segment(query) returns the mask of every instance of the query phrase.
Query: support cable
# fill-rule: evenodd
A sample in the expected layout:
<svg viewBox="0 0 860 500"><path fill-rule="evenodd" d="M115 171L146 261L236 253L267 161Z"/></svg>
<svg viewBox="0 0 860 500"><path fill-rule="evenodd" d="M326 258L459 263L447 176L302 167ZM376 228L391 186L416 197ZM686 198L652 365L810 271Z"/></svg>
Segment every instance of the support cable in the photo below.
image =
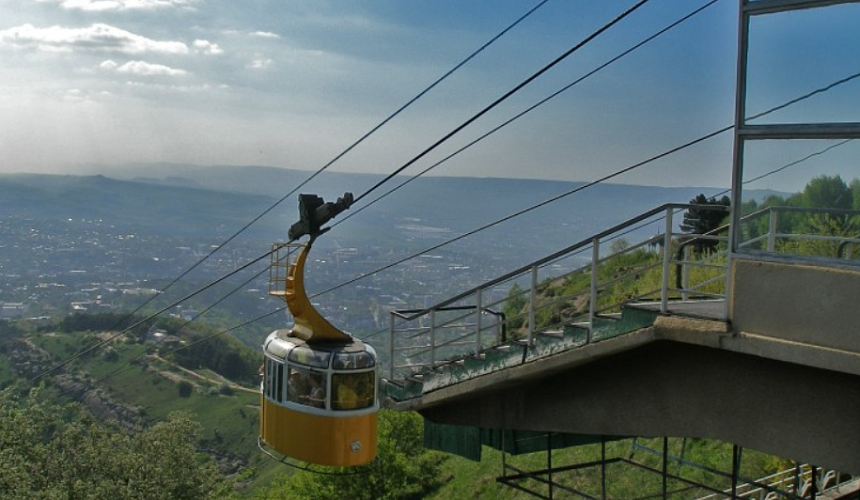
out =
<svg viewBox="0 0 860 500"><path fill-rule="evenodd" d="M331 226L333 228L357 215L377 202L458 155L482 141L517 120L536 109L597 73L679 25L721 0L712 0L672 23L600 65L589 72L505 121L479 137L415 175L410 177L358 209L352 212L336 223Z"/></svg>
<svg viewBox="0 0 860 500"><path fill-rule="evenodd" d="M313 295L311 299L331 292L425 254L532 211L593 186L658 160L733 129L733 124L710 133L630 166L607 175L527 208L519 211L422 251L369 272ZM121 335L183 302L193 297L271 255L275 250L271 250L231 272L191 293L101 342L78 353L32 378L31 382L36 381L92 351L97 349ZM763 112L752 116L747 119L756 119L834 88L860 77L860 71L833 83ZM243 323L243 326L252 322ZM367 191L363 196L371 192Z"/></svg>
<svg viewBox="0 0 860 500"><path fill-rule="evenodd" d="M691 18L721 0L712 0L684 16L600 65L589 72L505 121L446 157L435 163L369 202L351 213L331 226L333 228L357 215L377 202L463 152L544 104L602 70ZM368 339L385 333L390 328L385 328L367 335L362 340Z"/></svg>
<svg viewBox="0 0 860 500"><path fill-rule="evenodd" d="M178 352L206 342L220 336L237 330L286 310L288 306L283 306L274 310L246 321L242 323L201 338L191 343L180 346L165 352L162 357L166 358ZM133 367L134 362L148 355L149 354L145 352L127 361L125 365L116 369L112 372L93 382L93 386L100 384L113 377L127 371ZM65 391L59 395L64 394L69 391Z"/></svg>
<svg viewBox="0 0 860 500"><path fill-rule="evenodd" d="M329 293L423 255L498 225L502 223L530 212L554 202L656 161L734 129L734 125L729 125L678 146L622 169L606 175L509 215L486 224L468 232L386 265L368 273L362 274L339 285L329 288L310 297L315 298L321 295ZM789 105L797 103L860 77L860 71L822 88L813 91L785 103L752 116L748 119L759 118L784 108Z"/></svg>
<svg viewBox="0 0 860 500"><path fill-rule="evenodd" d="M143 324L151 320L170 309L194 297L220 283L238 273L243 271L260 261L270 256L276 250L271 250L245 264L231 272L226 274L204 286L175 301L120 331L93 345L82 350L59 363L31 378L30 382L36 382L45 376L65 366L87 354L101 347L122 335Z"/></svg>
<svg viewBox="0 0 860 500"><path fill-rule="evenodd" d="M268 271L268 267L253 276L207 307L196 314L191 318L187 320L171 333L176 335L183 330L192 322L197 320L209 311ZM203 342L221 334L226 333L260 320L285 309L285 306L274 311L244 323L240 325L220 332L214 335L168 351L164 354L167 356ZM126 371L138 360L148 355L145 351L137 356L126 361L126 365L118 368L93 382L93 385L97 385L117 375ZM68 392L68 390L59 394L62 395Z"/></svg>
<svg viewBox="0 0 860 500"><path fill-rule="evenodd" d="M371 129L325 164L310 176L250 221L219 245L173 280L158 293L152 296L136 308L118 323L117 327L133 316L159 296L163 294L222 248L228 244L311 181L389 122L499 39L546 4L550 0L543 0L521 16L420 92ZM81 351L69 359L31 379L33 382L90 352L100 347L116 337L112 337L106 341L100 342ZM168 309L192 297L215 283L211 284L148 317L144 321L151 319ZM136 323L116 335L118 336L137 326L140 323ZM271 254L270 252L254 261L260 260ZM218 279L219 282L230 275Z"/></svg>
<svg viewBox="0 0 860 500"><path fill-rule="evenodd" d="M419 160L488 112L515 94L545 73L619 22L651 0L639 0L638 2L611 21L604 25L519 84L507 92L440 139L403 165L388 175L356 198L355 202L359 201Z"/></svg>
<svg viewBox="0 0 860 500"><path fill-rule="evenodd" d="M138 306L117 323L116 328L132 317L158 297L165 293L181 280L257 222L343 157L429 92L503 36L546 4L550 0L543 0L537 4L462 60L436 80L368 131L281 198L251 220L203 257L170 282L156 294L150 297ZM88 352L102 346L103 342L85 349ZM45 374L40 374L34 381L40 378Z"/></svg>
<svg viewBox="0 0 860 500"><path fill-rule="evenodd" d="M823 155L836 148L844 145L856 139L847 139L837 143L781 166L751 179L742 182L743 186L781 172L789 168L805 162L819 156ZM665 214L654 219L642 223L606 239L605 242L610 242L634 232L647 226L665 219ZM731 192L731 188L712 194L714 198L725 195ZM565 258L583 253L589 249L583 249L570 254L564 257ZM673 212L673 216L685 210L684 209L678 209ZM382 332L373 332L373 336L380 334Z"/></svg>
<svg viewBox="0 0 860 500"><path fill-rule="evenodd" d="M221 335L228 333L286 310L286 307L281 307L275 310L233 327L229 328L186 345L167 351L164 356L169 356L177 352L205 342ZM766 173L744 182L746 184L765 178L824 154L853 140L847 139L816 152L811 153L804 157L781 166ZM180 326L173 332L177 333L183 329L190 323L194 321L245 286L265 273L267 269L264 269L208 307ZM135 361L147 355L147 353L143 353L127 361L127 365L118 369L95 381L94 386L130 369ZM656 219L650 220L611 237L607 238L607 242L617 239L665 218L665 216L661 216ZM365 341L389 331L389 328L384 328L364 336L360 340ZM715 197L729 193L731 189L727 189L712 195ZM564 257L574 256L589 250L583 249ZM314 296L315 297L328 292L323 292ZM59 395L69 392L65 391Z"/></svg>

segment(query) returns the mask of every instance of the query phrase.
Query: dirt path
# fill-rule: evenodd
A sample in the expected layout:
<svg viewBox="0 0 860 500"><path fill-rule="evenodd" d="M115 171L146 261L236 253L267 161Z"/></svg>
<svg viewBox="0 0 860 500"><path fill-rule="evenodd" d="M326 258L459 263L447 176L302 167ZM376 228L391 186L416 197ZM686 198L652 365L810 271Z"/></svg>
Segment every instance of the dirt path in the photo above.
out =
<svg viewBox="0 0 860 500"><path fill-rule="evenodd" d="M234 383L225 379L220 380L204 376L191 370L178 365L163 358L157 355L153 355L152 358L168 365L184 373L193 377L219 386L223 384L226 384L233 389L255 394L259 394L259 390L245 387Z"/></svg>

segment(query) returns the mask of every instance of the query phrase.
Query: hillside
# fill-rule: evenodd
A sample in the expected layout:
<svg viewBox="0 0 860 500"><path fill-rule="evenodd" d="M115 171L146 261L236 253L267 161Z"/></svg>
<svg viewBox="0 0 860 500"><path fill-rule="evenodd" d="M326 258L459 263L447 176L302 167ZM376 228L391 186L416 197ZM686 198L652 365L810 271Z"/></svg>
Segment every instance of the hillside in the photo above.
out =
<svg viewBox="0 0 860 500"><path fill-rule="evenodd" d="M143 230L160 235L204 236L221 233L243 223L246 214L260 211L272 202L268 198L184 187L160 186L144 183L111 179L101 176L69 176L25 174L2 174L0 178L0 214L39 220L71 219L103 220L134 230ZM271 227L262 226L256 229L260 234L271 231Z"/></svg>
<svg viewBox="0 0 860 500"><path fill-rule="evenodd" d="M451 237L582 186L584 183L521 179L452 177L421 177L331 232L329 238L336 238L348 245L375 242L396 243L422 230L420 238ZM672 202L687 202L701 192L711 196L723 189L708 187L669 188L619 184L599 184L513 220L462 243L463 251L473 251L487 244L493 244L506 254L525 253L535 257L569 244L661 204ZM120 167L102 166L86 167L87 171L131 183L127 188L151 191L156 188L188 190L201 197L190 198L187 209L194 213L222 214L226 206L230 208L226 221L251 219L307 178L312 172L257 166L201 166L170 164L138 164ZM300 191L332 199L348 191L359 194L383 178L379 175L342 173L326 171ZM264 220L271 234L280 236L295 217L297 196L294 195ZM410 177L400 175L395 181L374 192L370 200ZM517 238L517 249L498 244L499 239ZM120 204L116 215L124 217L128 210ZM225 203L238 195L239 204ZM212 195L207 199L202 193L207 191ZM252 209L255 196L258 208Z"/></svg>
<svg viewBox="0 0 860 500"><path fill-rule="evenodd" d="M215 457L223 475L246 474L257 468L257 480L265 481L277 467L257 451L256 440L258 428L258 390L255 383L259 355L229 337L219 337L206 343L206 349L190 349L170 355L182 342L191 342L203 335L212 335L214 330L198 325L191 333L180 333L176 342L157 344L145 328L130 336L122 336L104 348L63 368L45 379L48 399L78 401L100 420L119 422L122 427L132 430L144 428L164 420L174 411L189 412L202 426L202 450ZM72 330L72 326L82 328L89 322L93 326L118 319L110 316L88 316L30 331L17 328L15 323L0 322L0 389L32 377L79 351L80 347L104 340L115 333L110 330ZM205 365L218 358L232 361L223 365L244 370L231 380Z"/></svg>

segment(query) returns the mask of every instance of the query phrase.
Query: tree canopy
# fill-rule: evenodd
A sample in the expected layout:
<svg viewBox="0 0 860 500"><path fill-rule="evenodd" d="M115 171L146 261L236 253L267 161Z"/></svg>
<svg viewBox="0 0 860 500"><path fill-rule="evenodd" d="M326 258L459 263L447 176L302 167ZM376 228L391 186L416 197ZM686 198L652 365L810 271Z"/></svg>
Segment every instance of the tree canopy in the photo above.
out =
<svg viewBox="0 0 860 500"><path fill-rule="evenodd" d="M707 234L715 230L721 226L728 216L728 211L717 210L710 208L699 208L693 207L684 212L683 221L680 225L682 231L693 234ZM717 199L714 197L708 198L703 194L699 194L689 202L693 205L715 205L730 206L730 200L727 196ZM712 251L716 247L718 242L714 240L707 240L695 239L692 244L696 252L701 253Z"/></svg>
<svg viewBox="0 0 860 500"><path fill-rule="evenodd" d="M214 463L195 452L195 442L201 427L186 414L174 413L166 420L138 433L127 431L117 426L100 424L83 408L74 404L59 406L40 401L38 389L22 400L8 389L0 393L0 498L11 500L56 499L83 500L201 500L220 497L226 492L227 484L220 476Z"/></svg>
<svg viewBox="0 0 860 500"><path fill-rule="evenodd" d="M853 209L853 196L852 191L839 175L831 176L823 175L814 178L806 185L802 194L802 202L804 207L847 209Z"/></svg>

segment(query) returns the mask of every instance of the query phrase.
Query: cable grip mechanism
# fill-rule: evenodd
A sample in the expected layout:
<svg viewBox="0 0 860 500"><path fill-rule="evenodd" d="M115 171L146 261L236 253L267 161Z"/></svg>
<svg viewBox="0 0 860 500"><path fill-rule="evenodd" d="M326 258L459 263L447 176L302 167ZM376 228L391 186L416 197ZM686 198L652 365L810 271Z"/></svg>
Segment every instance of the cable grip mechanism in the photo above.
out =
<svg viewBox="0 0 860 500"><path fill-rule="evenodd" d="M305 235L309 235L313 239L329 230L329 228L322 228L323 225L351 206L354 200L352 192L346 192L343 197L338 198L337 202L325 202L322 197L312 194L299 194L299 213L300 219L289 228L288 235L290 240L294 241Z"/></svg>

